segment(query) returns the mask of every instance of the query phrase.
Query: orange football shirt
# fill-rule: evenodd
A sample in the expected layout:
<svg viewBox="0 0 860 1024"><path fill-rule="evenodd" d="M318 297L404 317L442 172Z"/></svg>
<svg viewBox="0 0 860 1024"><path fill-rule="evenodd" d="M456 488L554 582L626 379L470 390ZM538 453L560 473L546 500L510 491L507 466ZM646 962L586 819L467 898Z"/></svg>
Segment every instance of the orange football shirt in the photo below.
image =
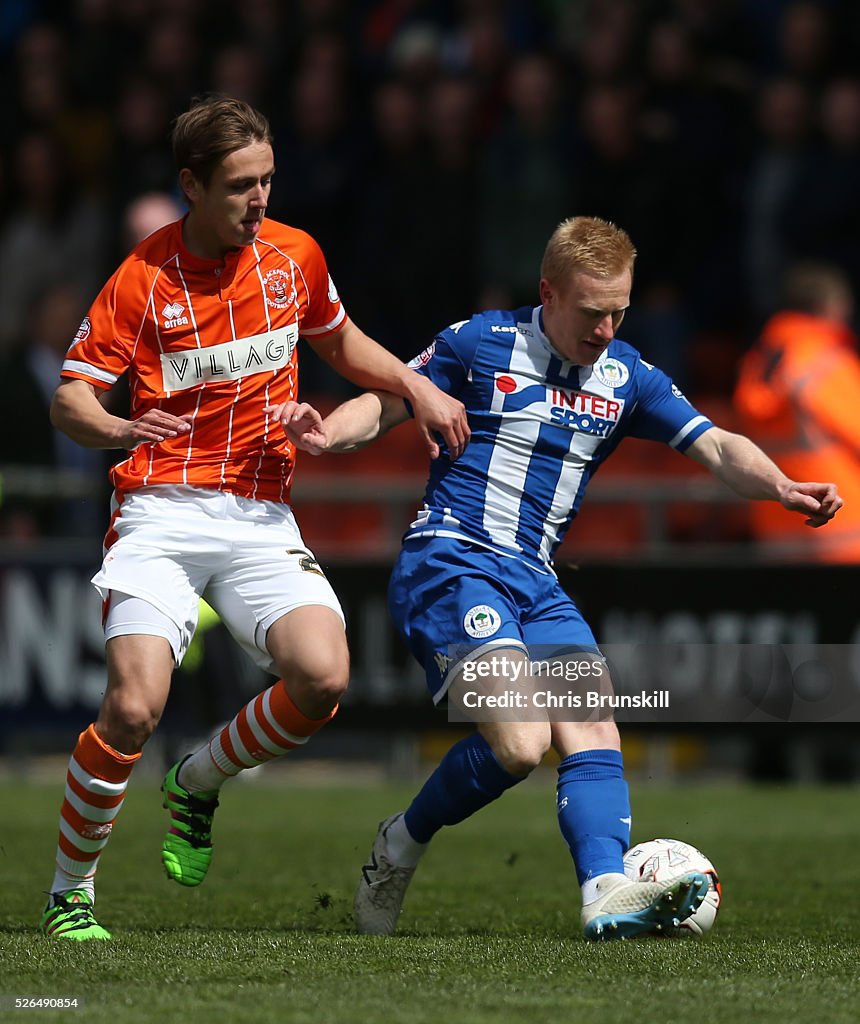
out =
<svg viewBox="0 0 860 1024"><path fill-rule="evenodd" d="M266 219L255 243L230 252L222 261L193 256L182 243L182 219L159 230L135 247L98 294L65 358L61 376L82 379L101 389L110 389L127 370L133 420L155 406L177 416L191 414L191 432L161 442L140 444L110 471L118 500L124 492L150 485L176 483L226 491L257 500L288 502L296 452L265 407L297 398L297 343L300 336L319 338L338 331L347 320L319 246L306 232Z"/></svg>

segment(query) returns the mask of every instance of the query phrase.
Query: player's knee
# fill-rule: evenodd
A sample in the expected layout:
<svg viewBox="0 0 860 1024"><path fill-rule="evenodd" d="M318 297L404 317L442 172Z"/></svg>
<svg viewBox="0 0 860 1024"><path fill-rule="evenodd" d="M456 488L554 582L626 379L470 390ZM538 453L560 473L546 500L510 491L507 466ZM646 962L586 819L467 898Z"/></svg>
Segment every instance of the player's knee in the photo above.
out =
<svg viewBox="0 0 860 1024"><path fill-rule="evenodd" d="M290 666L282 675L288 686L288 692L295 696L300 706L307 709L311 717L322 717L330 712L342 698L348 686L349 678L348 659L332 654L326 657L322 655L311 664Z"/></svg>
<svg viewBox="0 0 860 1024"><path fill-rule="evenodd" d="M492 737L489 741L495 755L501 766L511 775L522 778L530 774L542 761L550 746L550 733L548 728L544 730L531 729L524 731L513 729Z"/></svg>
<svg viewBox="0 0 860 1024"><path fill-rule="evenodd" d="M349 680L347 671L334 670L320 675L310 680L308 684L310 692L318 702L332 709L341 700L347 689Z"/></svg>
<svg viewBox="0 0 860 1024"><path fill-rule="evenodd" d="M145 702L129 695L120 700L115 699L103 706L96 723L96 732L110 746L121 753L130 754L139 752L157 727L161 715Z"/></svg>
<svg viewBox="0 0 860 1024"><path fill-rule="evenodd" d="M582 723L586 730L585 734L591 749L611 749L620 750L620 736L617 726L613 720L608 722Z"/></svg>

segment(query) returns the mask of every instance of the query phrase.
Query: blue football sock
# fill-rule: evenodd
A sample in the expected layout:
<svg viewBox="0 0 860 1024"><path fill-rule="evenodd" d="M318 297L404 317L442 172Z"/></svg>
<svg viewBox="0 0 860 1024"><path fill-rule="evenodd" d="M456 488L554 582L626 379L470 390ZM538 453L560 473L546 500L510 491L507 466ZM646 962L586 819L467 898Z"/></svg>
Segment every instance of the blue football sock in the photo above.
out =
<svg viewBox="0 0 860 1024"><path fill-rule="evenodd" d="M629 846L631 816L628 788L623 773L623 760L620 751L608 749L582 751L566 757L558 766L557 805L559 825L574 861L580 885L588 878L607 873L623 873L623 856Z"/></svg>
<svg viewBox="0 0 860 1024"><path fill-rule="evenodd" d="M522 781L502 768L488 743L478 731L452 746L404 814L404 820L407 830L416 842L427 843L442 826L459 823L500 796L504 791Z"/></svg>

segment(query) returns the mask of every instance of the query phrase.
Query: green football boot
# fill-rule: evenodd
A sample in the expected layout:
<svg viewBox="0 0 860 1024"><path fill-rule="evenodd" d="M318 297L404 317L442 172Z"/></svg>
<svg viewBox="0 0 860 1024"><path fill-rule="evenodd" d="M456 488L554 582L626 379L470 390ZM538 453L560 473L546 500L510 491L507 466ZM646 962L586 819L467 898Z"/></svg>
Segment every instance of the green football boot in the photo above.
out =
<svg viewBox="0 0 860 1024"><path fill-rule="evenodd" d="M111 934L97 923L94 916L92 897L83 890L70 890L62 893L52 893L48 905L41 916L40 929L43 935L56 939L62 938L77 941L99 940L103 941L111 939Z"/></svg>
<svg viewBox="0 0 860 1024"><path fill-rule="evenodd" d="M178 771L186 759L182 759L169 770L162 784L163 805L170 813L171 823L162 845L162 862L169 878L183 885L191 887L199 885L205 879L212 857L211 829L214 813L219 804L216 793L190 793L177 782Z"/></svg>

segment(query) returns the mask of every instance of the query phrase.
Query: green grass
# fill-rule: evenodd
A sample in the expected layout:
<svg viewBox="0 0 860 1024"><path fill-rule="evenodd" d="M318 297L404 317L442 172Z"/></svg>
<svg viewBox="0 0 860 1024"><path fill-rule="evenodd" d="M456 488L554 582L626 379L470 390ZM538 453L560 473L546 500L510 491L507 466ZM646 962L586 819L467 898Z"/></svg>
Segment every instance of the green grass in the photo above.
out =
<svg viewBox="0 0 860 1024"><path fill-rule="evenodd" d="M440 834L415 877L397 938L386 939L354 935L350 915L352 888L380 818L406 803L411 788L356 785L293 789L274 781L230 784L216 820L216 855L206 884L190 891L168 882L161 872L158 847L166 820L154 780L135 779L100 870L98 917L115 935L108 944L48 942L34 930L51 874L60 787L0 785L0 884L0 995L76 995L86 1002L81 1011L29 1011L36 1019L119 1023L221 1020L224 1024L302 1022L317 1024L454 1024L567 1021L844 1022L857 1020L860 907L856 898L857 789L843 788L762 788L682 786L671 790L634 786L634 840L669 834L694 842L709 854L722 874L725 901L715 929L704 942L656 940L600 945L579 939L576 879L555 823L551 775L542 773L458 828Z"/></svg>

